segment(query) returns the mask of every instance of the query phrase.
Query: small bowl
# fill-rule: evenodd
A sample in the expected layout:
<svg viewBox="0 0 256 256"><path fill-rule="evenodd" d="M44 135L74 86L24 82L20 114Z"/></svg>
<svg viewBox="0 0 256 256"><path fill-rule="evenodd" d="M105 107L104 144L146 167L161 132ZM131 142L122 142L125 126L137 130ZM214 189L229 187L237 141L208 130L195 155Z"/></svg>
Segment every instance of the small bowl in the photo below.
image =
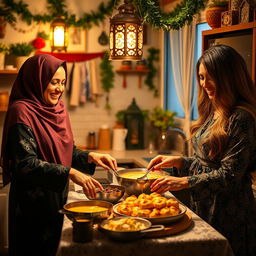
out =
<svg viewBox="0 0 256 256"><path fill-rule="evenodd" d="M125 192L125 187L119 185L114 185L106 184L102 185L105 191L100 191L96 192L96 198L91 198L90 196L86 196L91 200L99 200L106 201L112 203L117 203L123 196Z"/></svg>

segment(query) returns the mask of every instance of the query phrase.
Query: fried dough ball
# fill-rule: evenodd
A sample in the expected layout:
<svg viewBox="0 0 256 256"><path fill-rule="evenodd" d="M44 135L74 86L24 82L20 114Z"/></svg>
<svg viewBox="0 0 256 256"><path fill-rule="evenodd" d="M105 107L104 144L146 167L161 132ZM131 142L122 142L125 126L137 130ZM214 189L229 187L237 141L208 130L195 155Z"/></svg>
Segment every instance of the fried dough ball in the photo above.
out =
<svg viewBox="0 0 256 256"><path fill-rule="evenodd" d="M169 207L173 206L177 208L179 208L179 202L175 199L168 199L166 202L166 206Z"/></svg>
<svg viewBox="0 0 256 256"><path fill-rule="evenodd" d="M163 197L157 197L152 200L152 201L154 208L158 208L158 209L166 207L166 203L167 199Z"/></svg>
<svg viewBox="0 0 256 256"><path fill-rule="evenodd" d="M132 211L132 207L131 207L127 205L121 204L118 208L118 212L120 212L122 214L129 215L130 216Z"/></svg>
<svg viewBox="0 0 256 256"><path fill-rule="evenodd" d="M131 216L136 217L138 217L138 213L140 209L140 208L135 206L135 207L132 208Z"/></svg>
<svg viewBox="0 0 256 256"><path fill-rule="evenodd" d="M150 196L144 193L143 193L139 195L138 198L139 200L144 199L150 199Z"/></svg>
<svg viewBox="0 0 256 256"><path fill-rule="evenodd" d="M122 204L125 205L130 206L128 207L133 207L134 205L134 201L123 201Z"/></svg>
<svg viewBox="0 0 256 256"><path fill-rule="evenodd" d="M139 207L142 209L149 209L154 208L152 201L153 200L147 199L141 199L139 202Z"/></svg>
<svg viewBox="0 0 256 256"><path fill-rule="evenodd" d="M140 201L141 200L137 199L133 201L133 206L139 206L140 202Z"/></svg>
<svg viewBox="0 0 256 256"><path fill-rule="evenodd" d="M179 213L179 208L177 208L173 206L169 207L170 211L170 215L172 216L180 214Z"/></svg>
<svg viewBox="0 0 256 256"><path fill-rule="evenodd" d="M151 218L156 217L160 217L160 210L155 208L154 208L150 214L149 217Z"/></svg>
<svg viewBox="0 0 256 256"><path fill-rule="evenodd" d="M124 200L127 202L133 201L132 202L137 199L137 196L133 195L128 197Z"/></svg>
<svg viewBox="0 0 256 256"><path fill-rule="evenodd" d="M170 216L170 208L169 207L165 207L160 209L160 213L161 217L166 216Z"/></svg>
<svg viewBox="0 0 256 256"><path fill-rule="evenodd" d="M157 197L161 197L162 196L158 193L154 192L149 195L151 199L153 199Z"/></svg>
<svg viewBox="0 0 256 256"><path fill-rule="evenodd" d="M149 209L140 209L138 212L138 217L144 217L148 218L151 212L151 210Z"/></svg>

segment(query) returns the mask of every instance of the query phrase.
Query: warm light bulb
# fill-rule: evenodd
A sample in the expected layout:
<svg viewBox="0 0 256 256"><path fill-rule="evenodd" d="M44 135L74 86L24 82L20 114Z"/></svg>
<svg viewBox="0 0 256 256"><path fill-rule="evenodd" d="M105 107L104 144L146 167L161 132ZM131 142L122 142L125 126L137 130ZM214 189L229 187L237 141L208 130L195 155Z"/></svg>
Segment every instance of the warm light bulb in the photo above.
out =
<svg viewBox="0 0 256 256"><path fill-rule="evenodd" d="M54 46L64 46L65 39L65 35L64 28L61 26L56 26L54 29L54 38L53 36L54 42Z"/></svg>

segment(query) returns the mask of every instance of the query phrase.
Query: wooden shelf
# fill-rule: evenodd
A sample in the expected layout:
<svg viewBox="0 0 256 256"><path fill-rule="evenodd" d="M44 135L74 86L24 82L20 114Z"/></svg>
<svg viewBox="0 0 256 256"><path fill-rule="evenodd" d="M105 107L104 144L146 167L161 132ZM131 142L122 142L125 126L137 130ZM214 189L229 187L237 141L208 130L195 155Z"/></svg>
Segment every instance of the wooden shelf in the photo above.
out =
<svg viewBox="0 0 256 256"><path fill-rule="evenodd" d="M138 75L139 80L138 81L138 87L141 88L142 86L142 75L146 75L145 74L150 72L150 70L148 69L119 69L117 70L116 71L116 72L123 75L123 88L126 88L127 87L127 83L126 78L127 74L133 74Z"/></svg>
<svg viewBox="0 0 256 256"><path fill-rule="evenodd" d="M0 74L18 74L18 70L16 69L14 70L0 70Z"/></svg>
<svg viewBox="0 0 256 256"><path fill-rule="evenodd" d="M250 56L251 54L251 61L248 61L247 63L249 71L251 71L251 75L254 82L256 82L256 43L255 45L256 39L256 21L245 23L240 23L236 25L227 26L209 30L202 31L202 53L211 46L212 42L216 41L220 44L225 44L229 45L235 49L243 56L245 60L247 56ZM251 39L243 42L243 36L248 37L248 35ZM245 58L242 53L249 51ZM243 51L240 50L243 49Z"/></svg>

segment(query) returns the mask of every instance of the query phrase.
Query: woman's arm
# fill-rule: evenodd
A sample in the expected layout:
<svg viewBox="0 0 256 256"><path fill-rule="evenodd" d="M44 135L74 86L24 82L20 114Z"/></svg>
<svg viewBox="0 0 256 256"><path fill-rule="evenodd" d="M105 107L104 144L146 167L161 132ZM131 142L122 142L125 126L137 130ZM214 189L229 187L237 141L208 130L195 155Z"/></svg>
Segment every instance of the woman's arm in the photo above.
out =
<svg viewBox="0 0 256 256"><path fill-rule="evenodd" d="M72 167L84 173L91 174L89 175L93 175L95 170L96 164L94 163L89 163L89 152L84 151L76 148L75 144L73 148L72 163Z"/></svg>

